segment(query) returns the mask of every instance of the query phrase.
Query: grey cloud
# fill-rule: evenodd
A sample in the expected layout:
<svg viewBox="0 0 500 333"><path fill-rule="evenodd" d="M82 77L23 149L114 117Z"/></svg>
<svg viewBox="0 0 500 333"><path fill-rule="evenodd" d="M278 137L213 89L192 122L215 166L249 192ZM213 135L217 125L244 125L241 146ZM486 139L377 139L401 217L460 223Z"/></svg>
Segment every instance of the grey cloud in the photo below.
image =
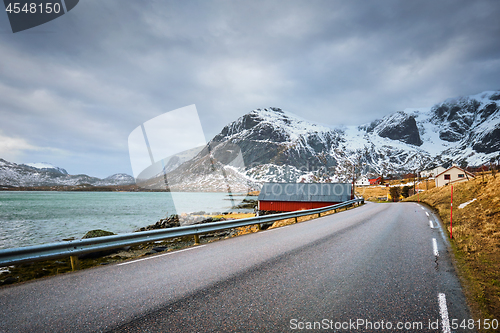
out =
<svg viewBox="0 0 500 333"><path fill-rule="evenodd" d="M39 27L16 34L0 33L0 108L3 120L0 129L4 135L24 138L28 143L75 152L72 159L54 155L71 172L88 172L74 156L89 156L99 167L95 176L105 176L116 171L130 172L126 143L128 134L141 123L164 112L195 103L198 109L208 139L216 134L224 125L251 110L259 107L276 106L313 120L333 124L362 124L402 108L428 106L449 97L500 88L499 5L497 1L307 1L165 1L85 0L65 16ZM44 156L27 154L23 158L29 162ZM7 27L2 20L0 29Z"/></svg>

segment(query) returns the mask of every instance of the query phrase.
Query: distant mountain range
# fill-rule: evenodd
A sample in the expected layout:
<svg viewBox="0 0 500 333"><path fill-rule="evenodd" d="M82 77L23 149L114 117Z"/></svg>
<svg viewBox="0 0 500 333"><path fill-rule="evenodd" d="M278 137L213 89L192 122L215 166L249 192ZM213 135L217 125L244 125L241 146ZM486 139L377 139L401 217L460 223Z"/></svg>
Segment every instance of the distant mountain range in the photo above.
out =
<svg viewBox="0 0 500 333"><path fill-rule="evenodd" d="M200 151L194 149L164 161L165 173L137 184L148 189L165 189L167 185L173 191L225 191L229 188L237 193L259 188L265 181L320 182L351 181L354 175L366 174L379 175L397 174L424 170L438 165L447 166L456 163L462 166L478 166L500 158L500 91L487 91L479 94L449 99L432 107L407 109L360 126L332 126L316 124L275 107L253 110L226 126ZM95 185L129 184L135 182L131 176L120 174L101 179L84 175L70 176L62 169L54 167L48 168L38 165L17 165L0 159L0 184L49 184L53 183L76 184L87 183Z"/></svg>
<svg viewBox="0 0 500 333"><path fill-rule="evenodd" d="M500 91L487 91L480 94L449 99L431 107L399 111L367 124L359 126L332 126L316 124L275 107L254 110L227 125L210 142L208 146L193 158L177 166L166 175L169 183L174 189L193 190L221 190L228 184L237 190L259 187L264 181L322 182L329 181L351 181L354 174L388 175L419 171L440 165L447 166L456 163L462 166L478 166L500 157ZM145 183L147 187L164 186L164 176Z"/></svg>
<svg viewBox="0 0 500 333"><path fill-rule="evenodd" d="M47 163L40 163L18 164L6 161L0 158L0 186L30 187L49 186L71 186L87 184L94 186L127 185L135 184L135 178L126 174L115 174L104 179L82 175L69 175L65 169L57 167Z"/></svg>

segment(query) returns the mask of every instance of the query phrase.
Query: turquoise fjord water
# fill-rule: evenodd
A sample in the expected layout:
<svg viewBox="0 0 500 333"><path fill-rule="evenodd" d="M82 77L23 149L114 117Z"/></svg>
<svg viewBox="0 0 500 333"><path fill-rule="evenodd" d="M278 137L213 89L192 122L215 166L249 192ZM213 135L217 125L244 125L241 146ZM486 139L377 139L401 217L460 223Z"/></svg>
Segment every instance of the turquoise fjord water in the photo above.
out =
<svg viewBox="0 0 500 333"><path fill-rule="evenodd" d="M99 229L111 231L115 233L126 233L151 224L176 212L174 206L172 196L174 196L175 206L179 212L194 212L202 210L208 212L221 212L231 210L231 201L226 193L178 193L156 192L41 192L35 191L31 192L3 191L0 195L0 249L42 244L60 241L67 238L81 238L88 230Z"/></svg>

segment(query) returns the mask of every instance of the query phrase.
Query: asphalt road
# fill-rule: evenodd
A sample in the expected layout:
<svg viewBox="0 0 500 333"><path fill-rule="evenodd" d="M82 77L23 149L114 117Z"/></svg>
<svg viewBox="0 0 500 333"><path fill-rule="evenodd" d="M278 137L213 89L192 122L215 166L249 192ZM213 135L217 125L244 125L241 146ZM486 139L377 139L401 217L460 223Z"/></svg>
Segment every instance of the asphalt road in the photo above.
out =
<svg viewBox="0 0 500 333"><path fill-rule="evenodd" d="M448 332L443 322L471 318L448 252L448 246L442 231L431 212L415 203L381 204L368 203L362 207L294 225L229 239L141 260L100 267L0 289L0 332L93 332L97 331L140 332L276 332L316 331L361 332Z"/></svg>

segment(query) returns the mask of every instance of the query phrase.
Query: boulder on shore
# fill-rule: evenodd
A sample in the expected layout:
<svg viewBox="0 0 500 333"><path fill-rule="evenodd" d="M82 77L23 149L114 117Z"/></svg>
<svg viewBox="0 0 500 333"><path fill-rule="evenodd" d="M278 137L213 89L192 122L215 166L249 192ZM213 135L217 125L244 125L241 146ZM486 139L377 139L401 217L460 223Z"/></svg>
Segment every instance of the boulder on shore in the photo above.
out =
<svg viewBox="0 0 500 333"><path fill-rule="evenodd" d="M89 258L93 259L105 256L111 254L115 253L121 250L122 249L110 249L112 250L107 250L89 253L83 254L78 256L79 259L84 259ZM117 235L116 234L112 232L99 229L95 229L95 230L88 231L82 238L82 239L86 239L100 237L113 235Z"/></svg>
<svg viewBox="0 0 500 333"><path fill-rule="evenodd" d="M116 234L112 232L99 229L97 229L89 231L81 238L84 239L99 237L112 235L116 235Z"/></svg>

